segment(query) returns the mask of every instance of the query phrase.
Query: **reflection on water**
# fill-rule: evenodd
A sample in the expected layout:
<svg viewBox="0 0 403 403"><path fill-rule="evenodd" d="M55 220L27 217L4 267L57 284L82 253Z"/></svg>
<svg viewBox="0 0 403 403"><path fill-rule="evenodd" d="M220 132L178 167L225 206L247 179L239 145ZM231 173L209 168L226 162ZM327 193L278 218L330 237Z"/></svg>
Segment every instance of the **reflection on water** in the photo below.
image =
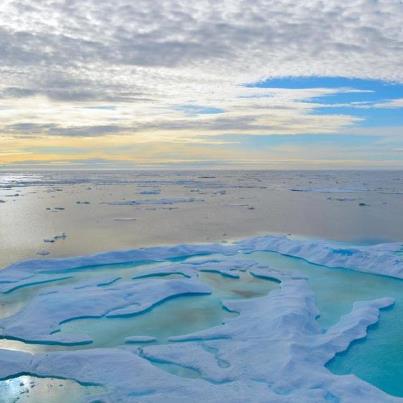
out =
<svg viewBox="0 0 403 403"><path fill-rule="evenodd" d="M3 403L12 403L16 402L21 403L78 403L85 402L92 395L103 393L103 388L94 386L82 386L76 382L68 380L49 378L42 378L25 375L0 382L0 401Z"/></svg>
<svg viewBox="0 0 403 403"><path fill-rule="evenodd" d="M391 241L403 239L403 216L401 212L403 189L403 176L401 172L335 171L224 171L211 172L193 171L76 171L6 172L2 170L0 174L0 207L0 268L23 259L39 258L38 252L48 251L49 257L83 255L104 251L131 248L149 245L216 241L246 237L261 233L290 233L319 238L349 241L353 242L375 240ZM164 206L119 206L107 204L115 201L171 198L176 199L195 197L200 195L201 201ZM61 233L68 234L65 240L47 244L43 240ZM160 194L148 195L140 193L151 189L158 190ZM91 203L77 205L78 201ZM358 203L365 203L366 207L360 207Z"/></svg>

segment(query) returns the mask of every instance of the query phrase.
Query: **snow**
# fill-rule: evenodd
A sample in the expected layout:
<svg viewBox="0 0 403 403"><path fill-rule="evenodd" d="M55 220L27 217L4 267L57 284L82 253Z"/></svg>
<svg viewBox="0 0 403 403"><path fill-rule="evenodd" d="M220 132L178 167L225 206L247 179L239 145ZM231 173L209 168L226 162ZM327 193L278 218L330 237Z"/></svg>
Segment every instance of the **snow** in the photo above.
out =
<svg viewBox="0 0 403 403"><path fill-rule="evenodd" d="M3 294L15 292L20 288L56 282L38 292L16 313L0 320L0 330L2 337L25 342L66 346L65 351L49 351L32 355L20 351L0 350L0 377L4 379L26 374L75 380L83 385L97 385L105 387L104 400L116 402L186 402L192 400L211 402L361 402L399 402L403 400L389 395L353 375L337 376L324 367L336 354L346 350L353 341L366 337L368 327L378 322L381 310L395 304L392 298L356 302L351 311L330 328L323 330L316 319L319 313L307 279L298 273L287 274L279 269L258 264L252 258L242 259L238 255L261 251L273 251L337 269L345 268L403 278L403 259L395 253L401 250L401 244L386 244L354 247L320 241L300 240L284 237L264 236L227 244L181 245L112 252L84 257L27 261L13 265L0 272L0 290ZM256 277L277 281L280 286L262 297L221 301L228 311L239 313L228 318L220 325L193 333L171 337L167 344L157 344L157 339L146 334L136 336L128 334L123 344L108 348L82 348L93 341L85 334L59 332L63 323L84 318L125 318L146 312L169 299L187 295L208 295L213 292L199 277L200 272L214 272L236 280L245 271ZM98 265L127 263L166 262L149 270L141 270L130 278L122 278L118 275L100 275L90 278L76 277L85 268L96 274ZM192 371L194 378L175 375L174 368ZM75 282L68 284L56 284L58 280L74 278ZM182 274L184 278L167 278L172 274ZM167 261L187 257L187 261Z"/></svg>
<svg viewBox="0 0 403 403"><path fill-rule="evenodd" d="M351 402L363 401L374 402L397 402L401 400L390 396L353 376L335 376L323 366L335 353L346 349L353 340L363 337L368 326L377 321L380 309L389 306L393 301L385 299L356 304L351 313L323 334L315 320L317 313L312 294L305 279L289 279L283 281L281 289L261 298L226 303L229 309L239 311L240 315L221 326L193 334L174 338L175 343L138 347L122 347L75 351L54 352L34 355L12 351L0 351L1 373L2 378L28 372L37 376L68 378L83 384L106 386L107 396L111 401L173 402L185 402L197 396L198 401L219 402L225 401L238 402L250 401L259 402L326 402L331 395L336 401ZM159 361L196 371L201 377L194 379L175 376L157 367Z"/></svg>
<svg viewBox="0 0 403 403"><path fill-rule="evenodd" d="M323 241L299 240L293 239L283 236L266 236L246 240L239 243L239 247L243 250L248 250L253 251L260 250L277 252L281 254L301 258L315 264L335 268L342 268L351 269L364 272L389 276L399 278L403 278L403 258L394 253L403 248L403 244L396 243L367 246L361 246L351 247Z"/></svg>

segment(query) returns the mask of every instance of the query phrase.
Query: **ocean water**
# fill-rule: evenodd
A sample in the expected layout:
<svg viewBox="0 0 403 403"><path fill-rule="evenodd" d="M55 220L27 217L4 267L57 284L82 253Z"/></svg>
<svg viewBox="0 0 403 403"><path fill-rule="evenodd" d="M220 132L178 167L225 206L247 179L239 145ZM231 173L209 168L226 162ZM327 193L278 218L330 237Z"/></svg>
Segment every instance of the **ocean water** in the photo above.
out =
<svg viewBox="0 0 403 403"><path fill-rule="evenodd" d="M0 170L0 268L23 259L85 255L103 251L126 249L143 246L198 242L224 241L271 233L280 233L346 242L368 243L403 240L403 216L401 212L403 197L403 174L399 171L98 171L8 172Z"/></svg>
<svg viewBox="0 0 403 403"><path fill-rule="evenodd" d="M272 233L291 234L295 237L335 240L344 244L370 244L380 242L403 241L403 216L401 212L403 197L403 172L318 172L264 171L172 172L79 172L0 172L0 268L23 259L84 255L104 251L135 248L141 246L215 241L224 242L243 237ZM403 397L403 297L401 280L342 269L334 269L311 264L303 260L269 252L256 252L248 255L239 254L236 259L250 259L286 272L300 273L308 277L320 314L317 320L325 331L351 310L354 302L392 296L396 302L392 308L382 311L380 321L369 329L367 337L352 344L346 352L339 354L326 365L334 374L354 374L390 394ZM169 337L190 333L222 324L236 314L223 308L222 300L260 297L278 288L277 282L257 278L242 272L239 280L214 273L201 273L198 279L213 288L212 295L184 296L167 300L144 313L126 318L88 318L69 321L61 325L61 334L86 333L94 340L93 344L68 347L26 343L14 340L0 339L0 348L39 353L39 352L122 346L127 336L154 336L154 344L169 343ZM78 384L72 381L32 377L27 373L14 378L0 381L0 401L11 402L79 402L100 391L98 387ZM21 309L39 293L58 286L70 285L100 277L117 276L120 281L131 280L134 275L159 268L163 262L79 267L72 277L55 282L20 288L0 296L0 318L8 317ZM153 363L162 369L178 376L199 377L197 373L163 363ZM209 258L232 259L222 255L211 255Z"/></svg>

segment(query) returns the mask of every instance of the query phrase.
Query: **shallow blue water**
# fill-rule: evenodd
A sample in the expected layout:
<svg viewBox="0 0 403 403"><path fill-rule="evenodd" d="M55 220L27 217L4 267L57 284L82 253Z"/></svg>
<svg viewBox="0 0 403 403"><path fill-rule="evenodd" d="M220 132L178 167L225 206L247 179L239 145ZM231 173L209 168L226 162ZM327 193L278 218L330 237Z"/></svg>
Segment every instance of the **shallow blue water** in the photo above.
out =
<svg viewBox="0 0 403 403"><path fill-rule="evenodd" d="M403 396L403 337L402 324L403 312L401 300L398 305L393 309L384 311L378 324L371 327L365 339L354 342L346 352L340 354L334 359L328 363L327 367L333 372L337 374L345 374L352 373L384 390L389 393L398 396Z"/></svg>
<svg viewBox="0 0 403 403"><path fill-rule="evenodd" d="M118 346L124 344L125 337L132 336L151 336L156 337L158 343L167 343L169 337L191 333L204 329L222 324L228 318L237 315L224 309L221 301L225 299L248 298L264 295L279 285L275 282L256 278L246 273L242 273L239 279L230 278L217 273L201 273L199 279L213 287L213 295L195 296L183 296L168 300L158 305L150 311L143 314L122 318L78 319L62 325L62 333L84 333L89 335L95 342L86 348Z"/></svg>
<svg viewBox="0 0 403 403"><path fill-rule="evenodd" d="M121 318L80 319L65 323L62 327L62 334L77 333L86 333L95 341L90 345L85 346L84 348L123 346L125 337L136 336L149 336L156 337L159 342L167 342L168 337L197 331L221 324L231 314L222 308L220 301L216 296L187 296L171 299L157 306L149 312L131 317Z"/></svg>
<svg viewBox="0 0 403 403"><path fill-rule="evenodd" d="M340 316L350 312L355 301L376 299L382 297L393 297L396 301L393 307L382 311L379 322L375 325L370 327L367 338L353 343L347 351L336 356L327 366L331 371L337 374L353 374L371 383L390 394L403 397L403 281L387 277L368 274L342 269L330 269L323 266L312 265L300 259L282 256L275 253L259 253L253 253L253 258L284 270L297 271L306 275L315 294L317 304L321 315L318 320L324 329L339 321Z"/></svg>

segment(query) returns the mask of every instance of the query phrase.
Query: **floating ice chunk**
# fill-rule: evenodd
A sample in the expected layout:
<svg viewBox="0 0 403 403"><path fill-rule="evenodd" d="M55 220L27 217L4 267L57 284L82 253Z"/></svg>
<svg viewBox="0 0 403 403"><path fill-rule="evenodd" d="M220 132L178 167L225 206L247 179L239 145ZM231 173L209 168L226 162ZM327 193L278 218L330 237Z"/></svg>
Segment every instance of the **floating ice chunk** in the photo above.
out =
<svg viewBox="0 0 403 403"><path fill-rule="evenodd" d="M127 200L111 202L106 203L106 204L113 205L140 205L138 206L145 205L171 205L179 203L187 203L200 202L204 201L203 199L189 198L166 198L162 199L158 199L152 200L153 199L145 200Z"/></svg>
<svg viewBox="0 0 403 403"><path fill-rule="evenodd" d="M304 192L323 193L352 193L369 192L370 190L371 189L360 187L356 187L358 188L290 188L289 190L293 192Z"/></svg>
<svg viewBox="0 0 403 403"><path fill-rule="evenodd" d="M137 219L138 218L130 217L118 217L113 219L115 220L113 221L125 222L132 221L136 221Z"/></svg>
<svg viewBox="0 0 403 403"><path fill-rule="evenodd" d="M139 194L146 195L157 195L161 193L161 190L159 189L154 189L152 190L146 190L139 192Z"/></svg>
<svg viewBox="0 0 403 403"><path fill-rule="evenodd" d="M58 207L50 208L52 207L47 207L46 210L52 212L58 212L63 211L66 209L63 207Z"/></svg>
<svg viewBox="0 0 403 403"><path fill-rule="evenodd" d="M48 243L53 243L56 241L53 239L44 239L43 242Z"/></svg>
<svg viewBox="0 0 403 403"><path fill-rule="evenodd" d="M64 240L68 237L67 236L64 232L62 234L56 235L51 238L46 239L42 240L46 243L53 243L59 240Z"/></svg>
<svg viewBox="0 0 403 403"><path fill-rule="evenodd" d="M37 254L38 255L42 256L46 256L50 254L50 252L46 250L40 250L42 251L38 251Z"/></svg>
<svg viewBox="0 0 403 403"><path fill-rule="evenodd" d="M53 238L55 241L60 240L65 240L67 237L66 233L63 232L62 234L54 236L54 238Z"/></svg>
<svg viewBox="0 0 403 403"><path fill-rule="evenodd" d="M358 200L355 198L337 197L333 197L329 196L328 198L327 196L327 200L332 200L336 201L345 202L349 201L350 202Z"/></svg>

